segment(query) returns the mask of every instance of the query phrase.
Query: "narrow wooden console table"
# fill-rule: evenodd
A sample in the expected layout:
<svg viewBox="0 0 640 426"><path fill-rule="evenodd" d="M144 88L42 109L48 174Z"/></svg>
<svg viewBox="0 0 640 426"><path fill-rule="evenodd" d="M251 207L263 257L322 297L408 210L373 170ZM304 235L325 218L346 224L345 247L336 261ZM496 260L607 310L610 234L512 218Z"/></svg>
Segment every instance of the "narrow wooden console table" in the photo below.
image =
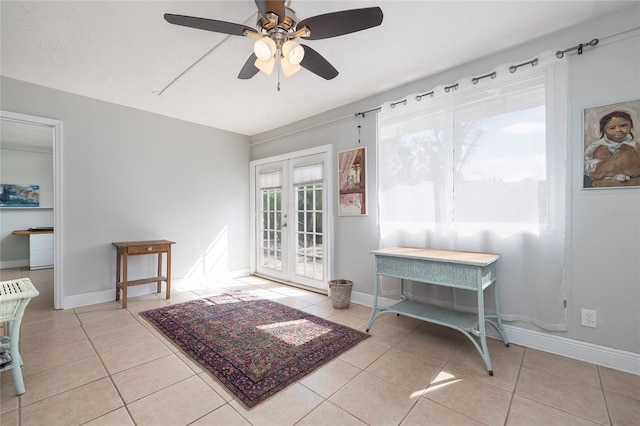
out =
<svg viewBox="0 0 640 426"><path fill-rule="evenodd" d="M175 242L164 240L153 240L149 241L114 242L111 244L117 248L116 265L116 290L115 301L120 300L120 288L122 291L122 304L123 308L127 308L127 287L132 286L157 282L157 293L161 293L161 282L166 281L166 299L170 299L171 263L171 247ZM136 255L148 255L151 254L158 254L157 267L157 276L128 281L128 257ZM162 254L166 252L166 276L162 276Z"/></svg>
<svg viewBox="0 0 640 426"><path fill-rule="evenodd" d="M500 316L496 274L496 265L500 254L438 250L406 247L394 247L371 251L375 258L374 304L366 331L368 332L376 318L383 314L394 313L426 321L456 329L470 339L482 357L490 375L494 375L486 340L485 322L489 322L501 336L506 346L509 345ZM473 291L477 292L477 314L419 303L404 297L404 279L425 283ZM401 296L399 302L387 307L378 306L380 275L401 278ZM493 284L494 288L495 314L486 316L484 305L484 290Z"/></svg>

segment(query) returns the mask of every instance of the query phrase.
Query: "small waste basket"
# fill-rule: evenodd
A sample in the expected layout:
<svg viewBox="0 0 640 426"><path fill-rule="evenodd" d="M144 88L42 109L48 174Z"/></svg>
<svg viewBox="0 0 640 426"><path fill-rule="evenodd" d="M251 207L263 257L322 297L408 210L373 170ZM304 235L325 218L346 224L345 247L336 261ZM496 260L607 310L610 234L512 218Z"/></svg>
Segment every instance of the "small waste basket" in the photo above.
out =
<svg viewBox="0 0 640 426"><path fill-rule="evenodd" d="M329 280L330 295L332 302L333 308L340 309L344 309L350 307L350 301L353 283L352 281L344 279Z"/></svg>

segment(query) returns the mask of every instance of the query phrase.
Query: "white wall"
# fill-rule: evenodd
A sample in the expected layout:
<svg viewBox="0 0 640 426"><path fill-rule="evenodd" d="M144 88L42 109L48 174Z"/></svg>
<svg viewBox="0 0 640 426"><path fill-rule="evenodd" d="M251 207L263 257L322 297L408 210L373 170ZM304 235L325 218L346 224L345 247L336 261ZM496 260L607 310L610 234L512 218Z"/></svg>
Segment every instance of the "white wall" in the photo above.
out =
<svg viewBox="0 0 640 426"><path fill-rule="evenodd" d="M29 266L29 248L28 237L12 235L13 230L22 230L34 227L53 226L53 157L51 153L1 148L0 153L0 183L9 184L36 184L40 186L40 206L36 208L0 208L0 268Z"/></svg>
<svg viewBox="0 0 640 426"><path fill-rule="evenodd" d="M584 108L631 100L640 99L640 36L629 37L628 33L618 37L607 37L623 30L640 27L640 5L636 3L626 9L604 18L569 29L481 59L387 92L251 138L251 159L255 160L331 142L336 152L358 146L358 138L368 150L369 217L335 217L336 275L354 279L354 292L370 295L373 291L373 260L368 251L377 247L375 138L376 116L374 112L358 120L353 113L378 107L382 102L402 99L409 93L424 93L441 84L451 84L464 77L482 75L499 65L526 61L547 50L558 51L598 38L602 41L596 49L585 48L583 55L570 54L569 140L572 158L567 159L567 174L571 214L568 219L567 276L566 288L569 328L567 332L553 335L629 352L640 354L640 189L582 190L583 131L582 116ZM599 328L586 328L580 325L580 308L596 309ZM511 324L524 331L536 328L527 324ZM628 212L620 216L607 215L608 211ZM640 123L635 123L636 136L640 136ZM357 125L362 125L359 138Z"/></svg>
<svg viewBox="0 0 640 426"><path fill-rule="evenodd" d="M110 243L117 241L168 239L176 242L172 252L172 276L176 286L198 286L203 281L212 281L230 274L245 274L249 267L248 206L248 172L249 150L247 137L2 77L1 110L61 120L64 126L62 157L62 209L63 215L62 254L65 307L111 300L115 293L115 249ZM149 276L155 264L155 256L139 256L130 262L130 279Z"/></svg>
<svg viewBox="0 0 640 426"><path fill-rule="evenodd" d="M640 189L582 189L584 143L583 138L583 110L587 108L640 99L640 31L635 31L635 37L629 38L629 33L602 42L602 46L587 54L573 56L570 74L571 94L571 115L573 172L571 177L572 239L571 292L569 296L570 305L571 337L584 341L593 342L610 347L640 352ZM582 308L597 310L598 329L580 326ZM634 135L640 142L640 123L634 123ZM640 12L635 12L636 19L640 16Z"/></svg>

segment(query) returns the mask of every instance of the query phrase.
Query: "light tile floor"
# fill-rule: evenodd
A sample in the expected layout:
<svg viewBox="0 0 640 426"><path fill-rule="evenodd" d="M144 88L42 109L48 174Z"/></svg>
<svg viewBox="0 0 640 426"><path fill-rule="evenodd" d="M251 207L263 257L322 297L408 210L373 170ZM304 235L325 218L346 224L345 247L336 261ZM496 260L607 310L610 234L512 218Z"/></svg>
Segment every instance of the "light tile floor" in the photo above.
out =
<svg viewBox="0 0 640 426"><path fill-rule="evenodd" d="M21 347L26 394L16 397L10 372L1 373L1 425L95 425L277 425L592 425L597 424L640 425L640 377L512 344L508 349L500 341L490 340L490 350L495 376L489 376L476 350L459 332L403 317L383 316L371 328L372 337L266 401L247 411L219 384L139 317L138 312L225 291L242 289L363 331L371 309L354 304L347 310L334 310L328 297L252 277L228 282L218 287L192 291L173 290L170 302L162 294L130 298L126 311L116 302L60 311L53 310L52 272L15 269L0 271L0 281L28 275L42 293L30 303L21 328Z"/></svg>

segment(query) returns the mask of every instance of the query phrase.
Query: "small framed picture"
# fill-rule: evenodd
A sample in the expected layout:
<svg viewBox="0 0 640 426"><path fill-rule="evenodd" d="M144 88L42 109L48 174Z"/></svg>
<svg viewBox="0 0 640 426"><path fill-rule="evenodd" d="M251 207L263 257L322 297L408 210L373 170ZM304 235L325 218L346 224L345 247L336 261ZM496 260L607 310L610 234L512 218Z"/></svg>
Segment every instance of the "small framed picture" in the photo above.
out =
<svg viewBox="0 0 640 426"><path fill-rule="evenodd" d="M584 149L583 188L619 188L640 187L640 142L637 133L640 128L640 100L631 101L589 108L584 110Z"/></svg>
<svg viewBox="0 0 640 426"><path fill-rule="evenodd" d="M338 175L339 199L338 212L339 216L360 216L367 215L366 161L366 147L363 147L338 153L338 167L339 171Z"/></svg>

